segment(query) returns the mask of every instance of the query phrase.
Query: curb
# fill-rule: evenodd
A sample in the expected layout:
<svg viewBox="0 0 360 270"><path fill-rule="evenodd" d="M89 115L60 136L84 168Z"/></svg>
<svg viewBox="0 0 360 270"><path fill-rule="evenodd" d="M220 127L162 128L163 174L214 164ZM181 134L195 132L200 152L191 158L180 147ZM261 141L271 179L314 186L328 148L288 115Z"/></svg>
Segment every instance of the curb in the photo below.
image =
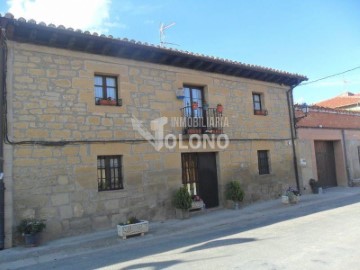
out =
<svg viewBox="0 0 360 270"><path fill-rule="evenodd" d="M98 232L51 241L39 247L31 248L18 247L1 251L0 263L1 269L15 269L21 267L62 259L69 257L87 254L96 250L100 250L115 247L118 249L129 248L151 241L158 240L170 237L174 237L184 234L193 233L207 229L231 226L242 221L242 225L249 223L259 218L265 218L269 216L294 213L294 210L304 208L321 203L324 203L346 197L350 197L360 195L360 188L336 188L321 195L315 195L311 194L301 196L301 202L295 205L283 205L279 199L254 203L243 207L239 210L231 210L221 208L193 216L191 219L183 220L178 220L172 219L161 222L154 222L150 223L150 231L143 237L137 237L124 240L117 237L115 229Z"/></svg>

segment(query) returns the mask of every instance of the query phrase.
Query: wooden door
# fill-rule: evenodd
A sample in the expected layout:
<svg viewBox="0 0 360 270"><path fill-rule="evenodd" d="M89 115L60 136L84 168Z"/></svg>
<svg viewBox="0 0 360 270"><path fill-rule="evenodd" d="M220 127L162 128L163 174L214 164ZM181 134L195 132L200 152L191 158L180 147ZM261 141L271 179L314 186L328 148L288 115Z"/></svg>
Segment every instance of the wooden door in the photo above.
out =
<svg viewBox="0 0 360 270"><path fill-rule="evenodd" d="M199 185L199 192L200 196L203 200L207 208L217 207L219 205L218 190L217 170L216 163L216 153L198 153L198 163Z"/></svg>
<svg viewBox="0 0 360 270"><path fill-rule="evenodd" d="M320 186L325 188L328 187L332 187L337 186L336 171L335 162L334 147L332 141L315 141L315 151L317 168L318 180Z"/></svg>
<svg viewBox="0 0 360 270"><path fill-rule="evenodd" d="M217 171L216 164L216 153L182 153L182 177L183 183L188 189L191 194L200 196L204 202L207 209L208 208L219 206L218 189Z"/></svg>

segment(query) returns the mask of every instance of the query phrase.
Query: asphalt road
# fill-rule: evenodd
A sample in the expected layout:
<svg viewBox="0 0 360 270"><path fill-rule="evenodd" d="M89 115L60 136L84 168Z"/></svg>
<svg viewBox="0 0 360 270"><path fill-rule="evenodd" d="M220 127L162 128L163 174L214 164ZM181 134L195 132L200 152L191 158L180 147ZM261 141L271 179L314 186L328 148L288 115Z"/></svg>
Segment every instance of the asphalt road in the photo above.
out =
<svg viewBox="0 0 360 270"><path fill-rule="evenodd" d="M42 270L57 269L75 269L79 270L96 269L212 269L220 270L225 269L267 269L271 270L290 269L349 269L353 270L360 269L360 196L357 195L296 209L296 211L286 211L273 215L263 215L254 219L250 219L238 224L226 224L202 231L193 232L189 234L174 234L164 238L144 242L137 246L118 246L94 251L85 255L81 255L21 268Z"/></svg>

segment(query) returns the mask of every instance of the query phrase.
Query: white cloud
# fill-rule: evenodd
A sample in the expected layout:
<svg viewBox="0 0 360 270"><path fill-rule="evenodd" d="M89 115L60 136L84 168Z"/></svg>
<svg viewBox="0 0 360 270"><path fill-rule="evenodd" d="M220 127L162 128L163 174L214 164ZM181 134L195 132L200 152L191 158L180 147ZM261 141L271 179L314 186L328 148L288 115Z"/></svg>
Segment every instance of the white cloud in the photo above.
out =
<svg viewBox="0 0 360 270"><path fill-rule="evenodd" d="M110 23L109 14L111 0L90 0L86 1L80 0L8 0L7 3L9 7L9 11L17 18L22 17L26 19L34 19L38 23L42 21L48 24L52 23L56 25L63 25L66 27L71 27L75 29L94 31L101 33L108 32L109 25L105 23Z"/></svg>

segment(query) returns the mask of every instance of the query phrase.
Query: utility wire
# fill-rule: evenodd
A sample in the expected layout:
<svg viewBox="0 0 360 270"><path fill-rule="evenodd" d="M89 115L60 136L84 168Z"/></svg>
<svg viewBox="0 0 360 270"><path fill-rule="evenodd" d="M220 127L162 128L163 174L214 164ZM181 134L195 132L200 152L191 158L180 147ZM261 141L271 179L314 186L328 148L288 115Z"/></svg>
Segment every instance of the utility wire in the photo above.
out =
<svg viewBox="0 0 360 270"><path fill-rule="evenodd" d="M358 66L356 67L339 73L333 74L322 78L316 79L318 80L311 81L304 83L299 84L298 87L301 86L307 85L310 84L323 80L333 77L341 75L352 71L360 68L360 66Z"/></svg>

